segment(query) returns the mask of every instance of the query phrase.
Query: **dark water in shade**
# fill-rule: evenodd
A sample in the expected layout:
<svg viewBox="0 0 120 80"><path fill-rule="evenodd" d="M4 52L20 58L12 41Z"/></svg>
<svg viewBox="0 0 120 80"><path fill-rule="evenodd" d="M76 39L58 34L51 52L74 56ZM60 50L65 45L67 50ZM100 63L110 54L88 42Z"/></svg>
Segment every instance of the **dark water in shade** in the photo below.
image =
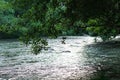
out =
<svg viewBox="0 0 120 80"><path fill-rule="evenodd" d="M61 40L60 38L56 39L52 39L48 40L49 44L48 47L49 47L48 51L42 51L40 54L36 55L32 54L30 50L30 47L25 47L21 42L14 40L1 40L0 43L0 80L89 80L97 77L98 78L104 78L102 79L93 79L96 80L120 80L120 44L119 42L97 43L94 42L94 38L92 37L87 36L76 37L70 36L72 37L67 37L66 44L61 44Z"/></svg>

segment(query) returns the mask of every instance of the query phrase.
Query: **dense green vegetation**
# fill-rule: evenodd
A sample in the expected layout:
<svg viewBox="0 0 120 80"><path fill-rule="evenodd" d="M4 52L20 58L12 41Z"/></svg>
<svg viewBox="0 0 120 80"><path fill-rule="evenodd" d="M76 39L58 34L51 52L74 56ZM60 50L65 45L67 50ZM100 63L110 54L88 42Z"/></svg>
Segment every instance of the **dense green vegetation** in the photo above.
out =
<svg viewBox="0 0 120 80"><path fill-rule="evenodd" d="M38 48L38 47L42 46L41 48L46 47L42 45L47 45L47 43L45 39L41 39L40 37L45 37L56 38L57 36L64 35L82 35L83 33L88 34L92 36L100 36L103 40L104 41L109 40L113 38L120 33L120 1L118 0L86 0L88 1L82 0L28 0L1 0L0 3L0 38L16 38L20 37L20 38L23 42L27 44L32 43L34 48L34 52L35 51L37 46L37 51L42 50ZM40 45L37 44L40 43Z"/></svg>
<svg viewBox="0 0 120 80"><path fill-rule="evenodd" d="M4 0L0 0L0 38L10 38L19 37L20 33L15 25L17 25L17 19L14 15L15 12L13 8L12 9L12 5L8 2Z"/></svg>

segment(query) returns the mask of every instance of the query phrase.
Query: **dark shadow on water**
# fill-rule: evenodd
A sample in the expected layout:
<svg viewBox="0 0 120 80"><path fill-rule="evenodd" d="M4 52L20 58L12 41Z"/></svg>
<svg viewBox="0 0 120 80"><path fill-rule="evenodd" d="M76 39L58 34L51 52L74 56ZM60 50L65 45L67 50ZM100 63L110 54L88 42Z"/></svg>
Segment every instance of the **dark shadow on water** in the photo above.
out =
<svg viewBox="0 0 120 80"><path fill-rule="evenodd" d="M113 41L109 42L103 42L87 45L86 45L84 49L86 49L83 51L87 54L88 60L90 64L95 70L91 75L91 80L120 80L120 42L118 41Z"/></svg>

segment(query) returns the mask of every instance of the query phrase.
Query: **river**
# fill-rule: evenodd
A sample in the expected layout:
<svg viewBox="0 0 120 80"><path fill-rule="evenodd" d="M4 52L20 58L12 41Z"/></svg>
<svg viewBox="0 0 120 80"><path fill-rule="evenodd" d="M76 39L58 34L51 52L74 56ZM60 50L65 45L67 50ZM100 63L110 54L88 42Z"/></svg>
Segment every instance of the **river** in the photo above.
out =
<svg viewBox="0 0 120 80"><path fill-rule="evenodd" d="M42 51L40 54L36 55L32 54L29 46L27 47L23 44L20 42L16 40L0 40L0 80L92 80L92 78L105 78L103 79L93 79L96 80L120 80L120 44L119 42L101 43L102 42L95 43L94 41L94 37L84 36L68 36L65 42L67 44L62 44L61 41L62 40L61 38L55 39L48 39L48 43L49 43L47 51Z"/></svg>

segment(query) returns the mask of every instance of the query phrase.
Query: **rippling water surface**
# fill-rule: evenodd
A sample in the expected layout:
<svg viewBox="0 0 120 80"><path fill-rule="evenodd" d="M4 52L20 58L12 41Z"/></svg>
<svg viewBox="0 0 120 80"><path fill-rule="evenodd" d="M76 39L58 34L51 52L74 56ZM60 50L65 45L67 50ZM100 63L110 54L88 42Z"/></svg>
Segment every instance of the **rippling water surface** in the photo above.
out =
<svg viewBox="0 0 120 80"><path fill-rule="evenodd" d="M1 40L0 43L0 80L85 80L89 79L94 75L92 74L98 75L98 72L100 75L98 76L102 76L101 73L105 75L102 75L108 77L112 80L120 80L120 43L95 43L93 37L83 37L85 36L78 37L74 37L70 36L72 37L66 37L69 38L65 40L66 44L61 44L61 38L56 39L52 39L48 40L49 44L48 47L50 48L46 51L42 51L39 55L36 55L32 54L29 47L25 47L25 45L18 41L14 40Z"/></svg>

